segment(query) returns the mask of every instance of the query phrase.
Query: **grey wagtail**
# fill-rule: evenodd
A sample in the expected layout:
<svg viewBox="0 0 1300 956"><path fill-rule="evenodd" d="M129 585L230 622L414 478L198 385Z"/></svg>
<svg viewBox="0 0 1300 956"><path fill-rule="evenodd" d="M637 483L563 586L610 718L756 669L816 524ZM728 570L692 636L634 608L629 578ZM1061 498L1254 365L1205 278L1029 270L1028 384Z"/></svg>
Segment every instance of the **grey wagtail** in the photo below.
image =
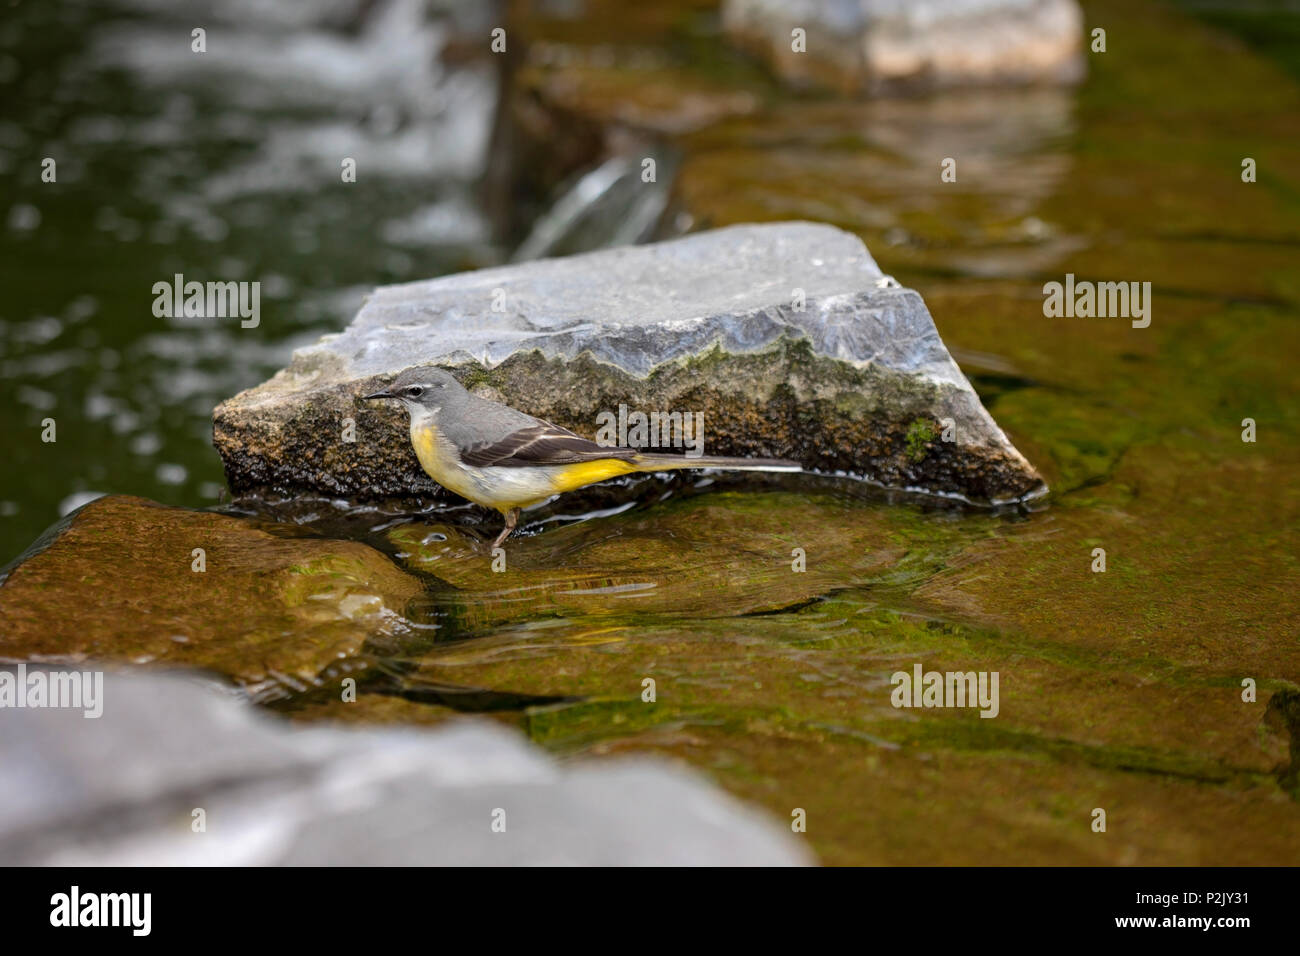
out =
<svg viewBox="0 0 1300 956"><path fill-rule="evenodd" d="M404 370L386 389L364 396L363 400L394 399L402 402L410 415L410 439L423 470L442 486L475 503L499 510L505 517L505 527L492 545L498 548L515 529L521 508L590 484L629 473L701 468L774 472L801 472L799 463L774 459L648 454L631 447L604 447L575 433L509 407L471 394L450 373L435 367L418 367Z"/></svg>

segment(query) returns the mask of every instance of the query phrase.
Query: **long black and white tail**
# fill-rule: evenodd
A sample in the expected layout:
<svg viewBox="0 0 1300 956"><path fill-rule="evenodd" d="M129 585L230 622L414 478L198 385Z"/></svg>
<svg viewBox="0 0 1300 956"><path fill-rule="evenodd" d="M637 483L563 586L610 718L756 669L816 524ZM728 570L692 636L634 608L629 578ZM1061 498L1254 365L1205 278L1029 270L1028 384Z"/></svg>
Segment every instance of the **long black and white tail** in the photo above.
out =
<svg viewBox="0 0 1300 956"><path fill-rule="evenodd" d="M802 466L798 462L782 459L711 456L689 457L682 455L652 454L638 454L631 460L640 468L647 471L712 468L737 471L775 472L796 473L802 471Z"/></svg>

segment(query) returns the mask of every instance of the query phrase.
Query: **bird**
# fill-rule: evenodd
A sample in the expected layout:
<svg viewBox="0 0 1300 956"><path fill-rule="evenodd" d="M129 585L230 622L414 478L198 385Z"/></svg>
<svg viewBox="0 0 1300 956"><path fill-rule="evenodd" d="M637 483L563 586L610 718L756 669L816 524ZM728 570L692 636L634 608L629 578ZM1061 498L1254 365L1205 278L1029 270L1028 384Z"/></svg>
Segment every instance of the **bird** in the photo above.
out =
<svg viewBox="0 0 1300 956"><path fill-rule="evenodd" d="M657 454L630 447L607 447L551 423L469 392L451 373L434 365L404 369L386 388L360 397L365 401L397 400L409 411L411 442L422 469L440 485L472 502L502 512L506 524L491 546L498 549L516 528L522 508L596 482L631 473L703 468L768 472L802 472L799 462L781 459Z"/></svg>

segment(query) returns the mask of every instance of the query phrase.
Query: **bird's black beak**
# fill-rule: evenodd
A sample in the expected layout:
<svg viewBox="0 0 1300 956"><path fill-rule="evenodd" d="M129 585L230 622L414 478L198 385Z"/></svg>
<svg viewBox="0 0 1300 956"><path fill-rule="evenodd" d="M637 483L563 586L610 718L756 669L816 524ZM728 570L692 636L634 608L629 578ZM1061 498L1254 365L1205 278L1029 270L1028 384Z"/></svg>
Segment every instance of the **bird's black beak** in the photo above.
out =
<svg viewBox="0 0 1300 956"><path fill-rule="evenodd" d="M370 400L394 398L395 396L386 390L382 390L374 393L362 396L362 400Z"/></svg>

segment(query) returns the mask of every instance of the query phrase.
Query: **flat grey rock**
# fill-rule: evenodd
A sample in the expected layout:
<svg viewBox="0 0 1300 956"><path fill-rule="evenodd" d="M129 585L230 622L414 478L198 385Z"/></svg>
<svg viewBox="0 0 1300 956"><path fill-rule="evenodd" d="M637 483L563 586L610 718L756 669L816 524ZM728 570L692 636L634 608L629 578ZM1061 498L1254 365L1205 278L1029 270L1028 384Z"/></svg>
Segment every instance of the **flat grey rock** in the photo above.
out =
<svg viewBox="0 0 1300 956"><path fill-rule="evenodd" d="M561 766L513 732L489 721L463 720L432 730L289 726L195 680L156 674L107 674L102 717L92 720L71 709L0 709L0 865L484 865L800 865L813 859L798 837L694 774L661 760L622 758ZM194 809L204 810L204 830L193 830Z"/></svg>
<svg viewBox="0 0 1300 956"><path fill-rule="evenodd" d="M1083 15L1076 0L776 0L724 0L723 28L733 41L763 57L779 76L791 83L873 93L990 83L1076 82L1084 73L1082 53ZM803 29L806 44L802 53L793 49L792 30Z"/></svg>
<svg viewBox="0 0 1300 956"><path fill-rule="evenodd" d="M348 329L294 355L295 366L335 365L351 377L381 375L397 369L414 354L424 353L450 364L498 365L522 350L537 349L546 357L573 360L583 353L642 378L660 365L689 357L716 343L729 353L758 351L791 333L808 339L817 353L856 363L872 362L953 384L963 381L914 291L883 289L884 276L859 239L835 228L796 222L780 227L749 226L723 229L647 246L631 246L565 258L537 261L376 289ZM857 305L873 309L877 324L848 320ZM790 305L798 288L815 304L800 313Z"/></svg>
<svg viewBox="0 0 1300 956"><path fill-rule="evenodd" d="M214 412L214 441L235 494L310 492L351 497L437 494L410 451L403 412L358 401L408 366L426 364L449 366L470 388L593 438L602 412L629 410L703 412L705 454L792 457L811 470L859 476L883 484L995 503L1041 493L1043 481L992 420L945 347L919 294L884 276L859 238L827 225L796 222L730 227L664 242L511 265L377 289L348 328L294 354L290 366L265 383L221 404ZM347 421L354 422L355 441L344 440Z"/></svg>

